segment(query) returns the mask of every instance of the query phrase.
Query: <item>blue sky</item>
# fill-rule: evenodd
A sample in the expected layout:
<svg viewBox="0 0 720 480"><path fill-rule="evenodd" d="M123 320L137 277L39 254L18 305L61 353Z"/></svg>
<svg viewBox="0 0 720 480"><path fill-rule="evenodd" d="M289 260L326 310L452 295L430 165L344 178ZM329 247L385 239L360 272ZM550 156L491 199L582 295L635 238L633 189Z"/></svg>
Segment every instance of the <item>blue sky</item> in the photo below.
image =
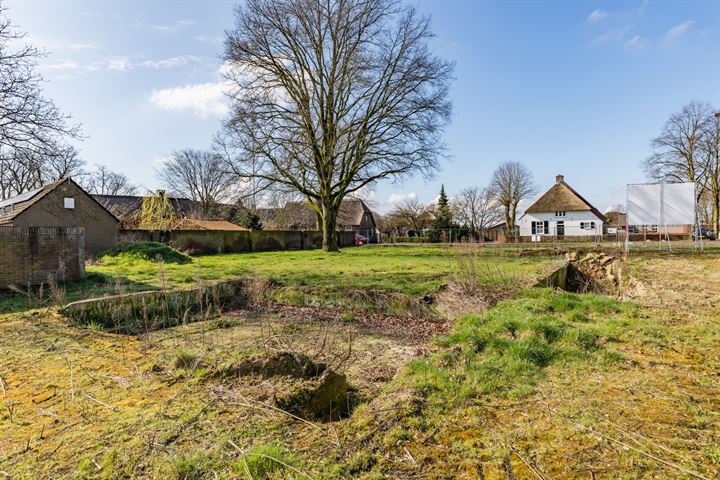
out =
<svg viewBox="0 0 720 480"><path fill-rule="evenodd" d="M624 184L645 180L638 164L649 154L649 140L659 132L667 116L692 100L710 101L720 109L720 1L498 1L417 1L418 10L431 16L436 35L433 46L437 54L457 62L452 93L456 112L445 136L451 158L433 180L411 179L400 184L380 183L369 196L376 209L386 210L399 200L413 196L432 202L443 182L450 195L467 186L486 185L497 163L511 159L527 164L541 188L550 187L557 172L599 208L624 202ZM45 93L83 125L88 138L79 145L84 159L92 164L104 164L150 189L159 185L154 172L164 157L177 148L207 148L226 110L219 73L224 32L233 25L233 1L169 1L3 0L13 21L29 34L29 41L50 51L39 68L46 80Z"/></svg>

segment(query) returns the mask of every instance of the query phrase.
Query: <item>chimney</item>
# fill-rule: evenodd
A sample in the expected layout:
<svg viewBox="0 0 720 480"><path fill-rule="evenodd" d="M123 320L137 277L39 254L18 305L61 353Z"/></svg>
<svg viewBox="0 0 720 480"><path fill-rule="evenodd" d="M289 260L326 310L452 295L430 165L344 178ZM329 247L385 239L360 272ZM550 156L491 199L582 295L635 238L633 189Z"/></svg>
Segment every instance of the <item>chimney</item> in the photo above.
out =
<svg viewBox="0 0 720 480"><path fill-rule="evenodd" d="M564 176L562 175L556 175L556 183L560 183L564 182Z"/></svg>

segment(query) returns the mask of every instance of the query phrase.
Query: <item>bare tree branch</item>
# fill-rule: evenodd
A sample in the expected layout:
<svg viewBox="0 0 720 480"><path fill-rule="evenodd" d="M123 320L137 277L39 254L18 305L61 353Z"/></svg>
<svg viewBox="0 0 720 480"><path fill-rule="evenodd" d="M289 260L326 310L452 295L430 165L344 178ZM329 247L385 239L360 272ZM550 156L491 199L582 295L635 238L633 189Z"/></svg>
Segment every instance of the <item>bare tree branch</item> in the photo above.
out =
<svg viewBox="0 0 720 480"><path fill-rule="evenodd" d="M128 177L121 173L115 172L103 165L98 165L93 171L89 172L84 176L81 184L85 190L92 194L107 195L136 195L139 189L138 186L131 183Z"/></svg>
<svg viewBox="0 0 720 480"><path fill-rule="evenodd" d="M5 15L5 10L0 2L0 198L6 198L40 186L59 177L74 173L80 164L75 149L65 143L69 139L81 138L80 127L69 123L70 117L61 113L51 100L46 99L41 93L42 78L36 72L37 60L45 53L30 45L16 46L24 40L25 35L18 32Z"/></svg>
<svg viewBox="0 0 720 480"><path fill-rule="evenodd" d="M171 159L164 163L158 172L161 181L174 195L186 197L198 202L203 214L210 215L214 213L218 203L226 201L231 202L235 196L234 179L225 168L225 162L222 156L216 152L186 149L172 153Z"/></svg>
<svg viewBox="0 0 720 480"><path fill-rule="evenodd" d="M253 189L260 190L278 186L300 193L322 220L324 250L337 250L335 231L337 214L343 197L385 178L396 179L417 173L428 175L435 171L445 148L440 136L451 115L448 87L454 66L432 55L428 44L432 34L428 19L419 17L414 8L399 6L391 0L248 0L245 6L237 8L235 29L228 34L226 53L232 90L233 111L223 130L235 149L229 169L240 178L252 180Z"/></svg>
<svg viewBox="0 0 720 480"><path fill-rule="evenodd" d="M531 173L525 166L518 162L509 161L503 163L495 170L490 184L489 189L496 203L503 207L506 226L511 232L515 229L517 208L520 202L525 199L536 193L537 189Z"/></svg>

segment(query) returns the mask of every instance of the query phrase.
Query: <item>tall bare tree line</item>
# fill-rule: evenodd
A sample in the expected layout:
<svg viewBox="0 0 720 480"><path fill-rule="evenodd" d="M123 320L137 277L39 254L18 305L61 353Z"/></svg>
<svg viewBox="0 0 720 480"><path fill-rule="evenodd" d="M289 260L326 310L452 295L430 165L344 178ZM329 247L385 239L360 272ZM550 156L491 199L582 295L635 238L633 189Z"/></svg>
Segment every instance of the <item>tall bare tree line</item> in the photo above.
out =
<svg viewBox="0 0 720 480"><path fill-rule="evenodd" d="M693 101L669 117L659 136L651 141L652 154L643 162L643 167L648 177L653 181L674 182L694 182L696 186L696 195L699 203L708 202L710 211L708 220L717 235L720 221L720 112L709 103Z"/></svg>
<svg viewBox="0 0 720 480"><path fill-rule="evenodd" d="M76 150L67 142L81 137L80 126L72 123L70 117L62 113L53 102L42 95L42 77L36 72L37 62L45 53L25 42L25 34L18 31L7 16L5 7L0 1L0 197L6 198L40 186L74 171L80 163Z"/></svg>
<svg viewBox="0 0 720 480"><path fill-rule="evenodd" d="M82 139L80 125L72 123L71 117L61 112L51 100L44 97L42 93L43 78L36 72L38 60L44 56L45 52L24 42L26 35L18 30L5 14L6 10L0 0L0 199L5 199L40 187L61 178L72 176L77 180L91 193L119 194L124 193L134 193L137 189L126 176L111 171L106 167L100 166L88 171L77 150L70 142Z"/></svg>

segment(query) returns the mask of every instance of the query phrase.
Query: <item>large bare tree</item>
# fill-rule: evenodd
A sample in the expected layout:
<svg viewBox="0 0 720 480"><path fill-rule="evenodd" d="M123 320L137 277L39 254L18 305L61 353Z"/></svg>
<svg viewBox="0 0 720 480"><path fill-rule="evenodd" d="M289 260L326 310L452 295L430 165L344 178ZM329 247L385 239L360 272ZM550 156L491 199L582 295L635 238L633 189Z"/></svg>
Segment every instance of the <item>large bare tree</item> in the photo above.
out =
<svg viewBox="0 0 720 480"><path fill-rule="evenodd" d="M387 216L387 222L394 227L400 227L407 228L415 232L420 232L425 228L429 228L432 223L432 217L431 212L428 206L423 204L416 199L408 199L399 204L390 211Z"/></svg>
<svg viewBox="0 0 720 480"><path fill-rule="evenodd" d="M67 144L67 140L80 137L80 126L69 123L69 117L61 113L52 101L42 96L41 86L42 78L36 71L37 61L45 53L30 45L23 44L25 35L17 31L5 14L5 9L0 1L0 183L0 195L6 197L18 194L46 183L49 177L57 176L53 170L61 169L70 174L77 162L76 152Z"/></svg>
<svg viewBox="0 0 720 480"><path fill-rule="evenodd" d="M175 195L187 197L199 203L203 214L210 214L214 212L218 202L232 201L234 192L233 178L226 168L224 158L216 152L187 149L173 153L170 159L165 162L158 172L161 182Z"/></svg>
<svg viewBox="0 0 720 480"><path fill-rule="evenodd" d="M523 164L515 161L507 161L498 166L494 172L490 184L489 189L496 203L502 207L507 230L511 232L515 231L517 208L521 201L528 198L536 192L537 188L534 182L532 174Z"/></svg>
<svg viewBox="0 0 720 480"><path fill-rule="evenodd" d="M656 181L672 182L695 182L698 187L697 193L698 199L703 192L705 169L701 153L703 141L703 134L706 128L706 124L713 110L709 104L698 102L691 102L680 111L672 114L664 126L660 135L651 141L651 146L653 153L643 163L644 170L649 178Z"/></svg>
<svg viewBox="0 0 720 480"><path fill-rule="evenodd" d="M115 172L103 165L97 165L93 171L87 173L83 178L82 185L85 190L92 194L107 195L136 195L139 189L137 185L133 184L127 176L121 173Z"/></svg>
<svg viewBox="0 0 720 480"><path fill-rule="evenodd" d="M701 151L703 167L705 171L705 183L711 207L711 223L717 239L720 228L720 111L712 113L704 124L704 128L702 134Z"/></svg>
<svg viewBox="0 0 720 480"><path fill-rule="evenodd" d="M479 229L487 228L499 222L503 217L503 211L489 188L469 187L460 191L451 204L455 218L462 224L468 227L475 236Z"/></svg>
<svg viewBox="0 0 720 480"><path fill-rule="evenodd" d="M439 136L452 115L448 91L453 65L431 54L429 43L432 36L429 20L418 15L415 9L392 0L249 0L237 9L235 27L228 34L226 45L227 77L231 82L232 112L224 131L239 148L231 169L242 178L255 180L254 187L259 190L278 183L301 194L316 213L323 232L323 250L337 251L336 226L337 214L343 198L379 180L435 172L445 148Z"/></svg>

